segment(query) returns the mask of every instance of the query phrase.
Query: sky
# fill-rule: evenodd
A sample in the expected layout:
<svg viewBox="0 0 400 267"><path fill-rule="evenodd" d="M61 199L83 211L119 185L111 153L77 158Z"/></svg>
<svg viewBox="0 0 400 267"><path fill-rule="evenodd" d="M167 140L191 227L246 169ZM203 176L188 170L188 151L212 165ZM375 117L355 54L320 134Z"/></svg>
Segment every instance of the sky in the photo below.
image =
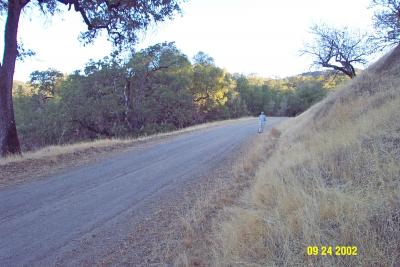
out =
<svg viewBox="0 0 400 267"><path fill-rule="evenodd" d="M299 55L299 51L310 38L309 28L314 23L324 23L339 27L346 26L367 31L371 30L373 10L369 9L370 0L299 0L189 0L182 4L183 15L176 15L173 20L154 25L141 35L136 49L141 49L154 44L166 41L174 41L179 49L191 59L200 50L214 58L216 65L232 73L255 74L266 77L284 77L298 74L310 70L311 58ZM112 47L103 34L93 45L85 46L78 41L79 33L85 29L85 25L78 13L71 11L52 17L43 17L36 11L26 11L22 16L18 33L18 38L25 47L35 51L36 55L21 62L17 62L14 80L27 81L32 71L54 68L64 73L70 73L78 69L82 69L90 59L98 60L110 54ZM0 27L4 28L5 16L0 19ZM0 42L0 48L3 52L3 42Z"/></svg>

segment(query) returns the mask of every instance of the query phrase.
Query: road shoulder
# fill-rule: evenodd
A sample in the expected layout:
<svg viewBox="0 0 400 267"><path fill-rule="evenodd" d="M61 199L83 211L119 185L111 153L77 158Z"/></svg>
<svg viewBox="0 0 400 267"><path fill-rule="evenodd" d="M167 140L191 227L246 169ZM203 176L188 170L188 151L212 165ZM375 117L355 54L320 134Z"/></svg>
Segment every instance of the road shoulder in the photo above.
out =
<svg viewBox="0 0 400 267"><path fill-rule="evenodd" d="M139 223L132 226L127 237L91 264L102 266L208 266L210 257L210 246L213 223L224 208L235 203L252 181L248 180L249 174L254 171L256 166L262 159L260 155L267 157L272 152L277 139L275 130L268 129L264 134L257 136L237 147L233 153L224 159L211 171L177 188L164 196L151 206L159 208L153 210L151 215ZM269 135L268 139L261 135ZM76 262L80 265L84 262Z"/></svg>
<svg viewBox="0 0 400 267"><path fill-rule="evenodd" d="M255 119L247 117L238 119L221 121L192 126L181 130L144 137L132 139L107 139L62 146L53 146L47 147L35 152L29 152L20 157L18 156L4 159L0 159L0 189L3 188L36 180L67 171L71 169L95 163L99 161L128 151L137 150L141 150L166 141L178 136L222 126L240 121L245 121Z"/></svg>

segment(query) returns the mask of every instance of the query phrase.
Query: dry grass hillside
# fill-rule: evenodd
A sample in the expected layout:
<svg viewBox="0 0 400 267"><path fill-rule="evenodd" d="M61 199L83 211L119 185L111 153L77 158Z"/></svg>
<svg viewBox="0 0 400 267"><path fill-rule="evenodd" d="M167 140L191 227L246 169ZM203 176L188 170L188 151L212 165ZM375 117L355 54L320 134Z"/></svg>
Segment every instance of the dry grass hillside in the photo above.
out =
<svg viewBox="0 0 400 267"><path fill-rule="evenodd" d="M400 47L398 47L353 80L349 82L333 94L298 117L281 126L282 133L275 151L255 172L254 183L241 199L239 203L224 209L223 220L214 225L213 265L218 266L400 266ZM333 255L321 256L321 249L318 256L307 256L307 246L333 246ZM335 256L335 246L354 246L358 248L357 256Z"/></svg>

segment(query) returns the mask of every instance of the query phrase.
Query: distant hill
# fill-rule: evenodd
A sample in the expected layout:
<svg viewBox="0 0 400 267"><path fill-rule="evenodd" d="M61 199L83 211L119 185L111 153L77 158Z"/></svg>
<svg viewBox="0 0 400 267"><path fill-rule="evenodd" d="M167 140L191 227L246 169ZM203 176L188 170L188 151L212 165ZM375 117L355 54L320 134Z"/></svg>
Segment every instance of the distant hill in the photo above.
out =
<svg viewBox="0 0 400 267"><path fill-rule="evenodd" d="M321 71L314 71L306 72L296 75L297 76L315 77L326 76L324 77L329 76L335 75L339 74L335 71L331 70L323 70Z"/></svg>
<svg viewBox="0 0 400 267"><path fill-rule="evenodd" d="M337 71L331 70L322 70L318 71L315 71L305 72L294 76L316 77L322 77L320 76L327 77L336 75L339 76L345 76L343 77L347 76ZM356 69L356 73L359 74L364 70L361 69Z"/></svg>

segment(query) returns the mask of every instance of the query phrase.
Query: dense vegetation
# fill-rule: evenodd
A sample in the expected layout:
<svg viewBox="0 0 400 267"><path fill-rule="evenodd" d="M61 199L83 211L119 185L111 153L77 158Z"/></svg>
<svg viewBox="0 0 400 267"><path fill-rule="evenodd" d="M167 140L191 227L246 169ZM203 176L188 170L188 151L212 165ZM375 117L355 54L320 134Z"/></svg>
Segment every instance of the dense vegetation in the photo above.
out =
<svg viewBox="0 0 400 267"><path fill-rule="evenodd" d="M323 98L331 88L344 79L342 75L335 78L327 73L311 73L283 79L267 79L230 73L216 66L212 58L201 51L194 57L192 62L172 43L161 43L133 54L125 60L113 55L96 62L91 60L83 70L66 75L52 69L32 72L29 84L15 83L14 96L15 114L23 150L30 150L47 145L68 143L99 138L128 137L151 134L185 127L193 124L248 115L256 115L263 111L270 116L295 116Z"/></svg>

